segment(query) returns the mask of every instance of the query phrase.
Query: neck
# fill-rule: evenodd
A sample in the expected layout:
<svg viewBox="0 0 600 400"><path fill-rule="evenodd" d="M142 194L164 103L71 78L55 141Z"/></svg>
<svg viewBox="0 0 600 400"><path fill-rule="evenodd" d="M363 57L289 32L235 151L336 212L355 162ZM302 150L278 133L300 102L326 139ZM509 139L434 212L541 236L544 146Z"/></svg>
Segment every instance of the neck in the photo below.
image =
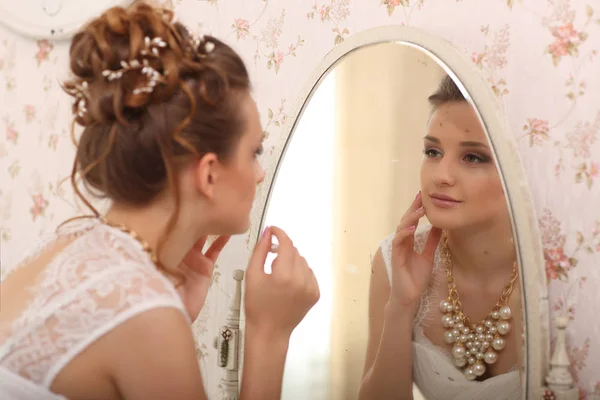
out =
<svg viewBox="0 0 600 400"><path fill-rule="evenodd" d="M462 275L469 275L475 278L489 279L495 276L503 277L511 273L516 258L515 247L512 241L512 233L510 219L506 222L494 223L482 228L481 226L448 231L448 245L452 255L453 267L459 270Z"/></svg>
<svg viewBox="0 0 600 400"><path fill-rule="evenodd" d="M112 224L123 224L129 229L135 231L150 247L159 257L161 264L170 269L175 269L195 243L203 234L199 230L197 225L188 219L187 223L181 216L164 241L164 237L172 212L172 207L156 204L142 208L113 204L105 216L106 220Z"/></svg>

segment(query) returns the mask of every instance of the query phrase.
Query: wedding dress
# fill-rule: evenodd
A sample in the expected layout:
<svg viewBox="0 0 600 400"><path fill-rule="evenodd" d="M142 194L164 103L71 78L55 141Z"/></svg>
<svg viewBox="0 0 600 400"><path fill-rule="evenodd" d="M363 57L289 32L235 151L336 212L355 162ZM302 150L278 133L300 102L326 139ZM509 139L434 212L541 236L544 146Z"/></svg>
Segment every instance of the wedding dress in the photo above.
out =
<svg viewBox="0 0 600 400"><path fill-rule="evenodd" d="M19 288L9 300L5 295L0 314L0 400L64 400L65 398L52 392L50 388L55 378L66 365L96 340L127 320L148 310L165 307L179 309L190 320L184 306L172 283L157 269L139 242L123 231L106 225L95 219L81 219L70 222L44 240L23 261L3 273L0 290L5 290L11 282Z"/></svg>
<svg viewBox="0 0 600 400"><path fill-rule="evenodd" d="M433 320L432 311L448 294L437 288L447 288L442 284L446 279L446 272L440 257L439 246L435 254L432 282L421 298L418 312L413 325L413 340L412 344L413 364L413 379L419 390L427 400L514 400L523 398L518 367L513 367L509 372L481 381L470 381L464 375L454 364L452 357L449 351L433 344L424 334L423 329ZM394 235L390 235L381 242L381 249L388 277L391 277L391 265L392 243ZM424 246L431 226L419 230L415 236L415 251L420 252Z"/></svg>

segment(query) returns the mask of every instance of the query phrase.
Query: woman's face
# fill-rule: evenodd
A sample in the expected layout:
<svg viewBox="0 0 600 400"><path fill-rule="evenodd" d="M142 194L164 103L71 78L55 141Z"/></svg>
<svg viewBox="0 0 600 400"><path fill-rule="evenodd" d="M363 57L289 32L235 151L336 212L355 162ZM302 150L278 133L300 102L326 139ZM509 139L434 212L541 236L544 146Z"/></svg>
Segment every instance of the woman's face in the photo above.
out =
<svg viewBox="0 0 600 400"><path fill-rule="evenodd" d="M424 159L421 170L421 188L423 205L428 219L433 226L448 230L488 225L507 215L507 207L499 175L482 126L473 107L466 100L442 104L431 117L424 140Z"/></svg>
<svg viewBox="0 0 600 400"><path fill-rule="evenodd" d="M222 232L229 234L239 234L245 232L249 227L250 222L249 218L257 187L264 179L264 172L258 159L263 150L264 135L256 105L250 94L245 94L240 104L240 110L246 122L244 131L238 142L231 158L224 166L219 179L219 189L216 197L222 217Z"/></svg>
<svg viewBox="0 0 600 400"><path fill-rule="evenodd" d="M239 112L244 121L243 131L226 160L221 160L213 153L206 154L199 162L192 165L181 186L184 192L183 197L191 200L183 202L191 206L184 216L186 223L197 225L193 220L197 218L205 224L204 230L216 235L234 235L244 233L249 227L249 218L256 191L256 187L264 178L264 172L258 161L258 157L262 151L262 144L264 137L256 105L249 93L242 93L239 104ZM199 203L203 206L198 208Z"/></svg>

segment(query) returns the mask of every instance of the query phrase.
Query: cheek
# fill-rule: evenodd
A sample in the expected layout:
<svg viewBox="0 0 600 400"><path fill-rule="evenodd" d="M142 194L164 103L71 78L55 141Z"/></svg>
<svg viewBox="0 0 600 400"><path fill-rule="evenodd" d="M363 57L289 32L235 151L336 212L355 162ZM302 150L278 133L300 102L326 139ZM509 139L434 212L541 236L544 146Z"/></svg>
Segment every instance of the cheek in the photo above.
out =
<svg viewBox="0 0 600 400"><path fill-rule="evenodd" d="M430 172L425 163L424 162L421 166L420 171L420 180L421 188L422 188L426 185L428 181L431 181L430 176Z"/></svg>
<svg viewBox="0 0 600 400"><path fill-rule="evenodd" d="M248 167L244 171L244 186L247 188L246 193L254 195L256 190L257 180L257 174L259 170L258 162L253 162L253 165Z"/></svg>
<svg viewBox="0 0 600 400"><path fill-rule="evenodd" d="M237 169L236 173L232 176L228 186L229 194L231 201L237 202L242 201L246 201L250 197L254 196L254 189L253 172L252 168L247 167L245 168L241 167Z"/></svg>
<svg viewBox="0 0 600 400"><path fill-rule="evenodd" d="M473 179L471 186L470 184L471 197L474 197L475 202L479 205L485 206L485 208L490 209L497 208L491 205L505 205L506 201L505 200L504 194L500 180L496 173L492 176L481 177L481 179Z"/></svg>
<svg viewBox="0 0 600 400"><path fill-rule="evenodd" d="M264 180L265 174L264 170L258 160L255 160L253 166L254 176L253 176L255 184L260 183Z"/></svg>

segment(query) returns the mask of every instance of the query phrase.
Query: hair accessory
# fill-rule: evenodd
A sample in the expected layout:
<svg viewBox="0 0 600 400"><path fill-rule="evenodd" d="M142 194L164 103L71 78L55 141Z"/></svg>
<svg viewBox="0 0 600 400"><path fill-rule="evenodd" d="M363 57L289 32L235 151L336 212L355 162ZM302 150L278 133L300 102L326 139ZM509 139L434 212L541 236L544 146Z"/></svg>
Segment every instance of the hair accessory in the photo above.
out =
<svg viewBox="0 0 600 400"><path fill-rule="evenodd" d="M87 91L88 85L87 81L83 81L79 84L77 84L72 88L66 90L69 94L75 97L73 105L74 105L76 109L76 113L79 117L83 118L87 111L85 94Z"/></svg>
<svg viewBox="0 0 600 400"><path fill-rule="evenodd" d="M160 53L159 49L167 47L167 43L160 37L154 38L145 37L144 44L145 44L144 48L141 52L141 57L147 57L140 60L134 59L129 62L123 61L120 64L122 68L117 70L105 70L101 73L109 82L120 79L124 73L134 70L141 70L141 73L147 77L147 83L144 85L133 90L133 94L152 93L155 87L162 79L164 75L151 66L147 58L152 57L158 58Z"/></svg>
<svg viewBox="0 0 600 400"><path fill-rule="evenodd" d="M160 72L150 64L149 59L152 58L159 59L160 55L160 50L168 47L167 42L160 37L151 38L146 36L144 39L144 47L140 53L140 57L128 61L120 61L121 68L117 70L104 69L101 74L110 82L121 79L125 73L136 70L141 72L146 78L146 83L133 89L133 94L152 93L155 87L164 80L165 74ZM76 115L83 118L87 111L86 100L86 96L88 88L88 82L83 80L80 84L76 84L73 88L66 90L69 94L75 97L74 104L76 111ZM194 47L194 51L199 57L204 58L216 48L214 43L207 40L204 35L196 36L191 35L191 40Z"/></svg>
<svg viewBox="0 0 600 400"><path fill-rule="evenodd" d="M215 44L213 42L207 41L205 36L204 35L200 35L196 36L192 35L192 41L194 45L195 50L198 51L201 47L203 44L203 51L207 54L211 53L214 49L215 48ZM198 54L202 56L201 52Z"/></svg>
<svg viewBox="0 0 600 400"><path fill-rule="evenodd" d="M145 37L145 48L141 52L142 55L147 56L152 56L159 57L159 48L166 48L167 44L162 38L158 37L151 39L149 37Z"/></svg>
<svg viewBox="0 0 600 400"><path fill-rule="evenodd" d="M136 58L128 63L124 61L120 63L122 68L118 70L105 70L102 72L103 76L107 78L108 81L114 81L120 79L124 73L134 70L139 70L148 78L148 82L144 85L133 90L133 94L147 93L151 93L156 85L161 81L163 75L150 65L147 59L143 59L141 63Z"/></svg>

